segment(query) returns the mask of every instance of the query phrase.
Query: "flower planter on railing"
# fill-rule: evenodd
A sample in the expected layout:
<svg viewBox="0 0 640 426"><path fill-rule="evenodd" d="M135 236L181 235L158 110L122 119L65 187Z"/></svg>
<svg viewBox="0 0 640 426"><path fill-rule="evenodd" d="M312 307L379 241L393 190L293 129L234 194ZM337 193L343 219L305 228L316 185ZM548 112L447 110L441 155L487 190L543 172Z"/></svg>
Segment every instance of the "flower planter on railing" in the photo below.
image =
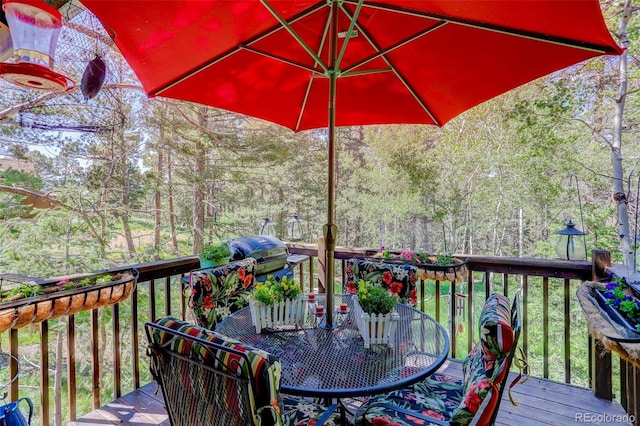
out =
<svg viewBox="0 0 640 426"><path fill-rule="evenodd" d="M425 280L458 282L462 282L468 275L467 260L454 257L450 258L450 263L438 263L439 259L435 256L429 256L427 262L411 260L401 257L392 257L366 256L365 260L387 263L407 265L414 265L418 270L418 275L420 279Z"/></svg>
<svg viewBox="0 0 640 426"><path fill-rule="evenodd" d="M433 280L455 282L462 282L468 275L468 270L466 264L466 260L456 258L452 258L452 263L448 264L429 263L417 262L415 264L418 269L418 274L421 279L426 280Z"/></svg>
<svg viewBox="0 0 640 426"><path fill-rule="evenodd" d="M252 322L256 329L256 334L267 328L273 328L287 326L294 326L301 327L303 324L306 305L306 302L301 296L294 299L287 299L283 301L276 302L272 305L266 305L249 297L249 304Z"/></svg>
<svg viewBox="0 0 640 426"><path fill-rule="evenodd" d="M395 311L385 314L369 314L364 311L358 302L357 298L354 298L353 305L353 314L358 328L364 340L364 347L369 348L371 344L381 344L386 345L392 348L393 346L395 334L400 317Z"/></svg>
<svg viewBox="0 0 640 426"><path fill-rule="evenodd" d="M137 282L138 274L136 269L108 274L96 274L85 276L65 278L57 282L42 284L20 284L10 289L1 289L0 298L0 333L10 328L20 328L29 324L74 314L81 311L96 309L123 301L129 297Z"/></svg>
<svg viewBox="0 0 640 426"><path fill-rule="evenodd" d="M621 282L597 283L590 283L593 289L591 295L606 315L602 315L613 325L617 325L619 330L625 339L640 340L640 296L635 287L622 280Z"/></svg>

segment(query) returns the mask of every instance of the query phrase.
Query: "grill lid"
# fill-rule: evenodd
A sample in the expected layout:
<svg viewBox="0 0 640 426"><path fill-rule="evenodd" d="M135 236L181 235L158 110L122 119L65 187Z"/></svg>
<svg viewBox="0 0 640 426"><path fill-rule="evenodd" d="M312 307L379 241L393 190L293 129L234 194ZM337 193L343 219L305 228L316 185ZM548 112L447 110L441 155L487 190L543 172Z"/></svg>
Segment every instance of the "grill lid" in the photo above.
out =
<svg viewBox="0 0 640 426"><path fill-rule="evenodd" d="M280 240L274 237L266 236L251 236L247 237L242 237L230 240L229 245L231 249L232 257L235 261L249 257L256 258L258 263L267 259L276 257L287 256L288 252L286 245Z"/></svg>

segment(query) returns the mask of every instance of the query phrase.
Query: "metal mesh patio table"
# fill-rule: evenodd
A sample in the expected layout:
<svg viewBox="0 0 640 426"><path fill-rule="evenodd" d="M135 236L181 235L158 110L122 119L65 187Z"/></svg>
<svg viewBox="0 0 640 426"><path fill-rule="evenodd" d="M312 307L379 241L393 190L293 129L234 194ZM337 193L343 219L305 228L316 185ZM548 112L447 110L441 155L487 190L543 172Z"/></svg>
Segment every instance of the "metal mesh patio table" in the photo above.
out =
<svg viewBox="0 0 640 426"><path fill-rule="evenodd" d="M367 348L353 318L353 295L335 295L336 305L346 303L349 307L349 314L334 313L334 322L337 326L331 329L323 328L310 305L306 311L303 326L287 326L264 330L259 335L253 326L249 308L242 309L230 315L217 326L216 331L279 357L282 365L281 391L285 393L322 398L340 398L373 395L408 386L434 373L445 362L449 349L449 341L446 330L433 318L410 306L398 303L395 308L400 317L392 347L374 344ZM325 304L324 295L318 295L316 303Z"/></svg>

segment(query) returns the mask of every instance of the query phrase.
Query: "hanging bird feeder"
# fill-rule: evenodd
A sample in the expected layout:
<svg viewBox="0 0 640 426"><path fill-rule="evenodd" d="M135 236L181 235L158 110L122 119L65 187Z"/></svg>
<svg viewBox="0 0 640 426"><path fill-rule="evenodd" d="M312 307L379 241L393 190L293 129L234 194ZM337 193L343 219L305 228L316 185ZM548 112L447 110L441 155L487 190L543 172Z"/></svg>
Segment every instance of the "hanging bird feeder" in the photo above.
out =
<svg viewBox="0 0 640 426"><path fill-rule="evenodd" d="M13 49L13 63L4 62L0 64L0 77L12 83L23 87L54 92L62 92L74 88L74 82L67 77L53 70L55 49L58 37L62 27L62 16L58 10L40 0L3 0L3 8L9 27Z"/></svg>

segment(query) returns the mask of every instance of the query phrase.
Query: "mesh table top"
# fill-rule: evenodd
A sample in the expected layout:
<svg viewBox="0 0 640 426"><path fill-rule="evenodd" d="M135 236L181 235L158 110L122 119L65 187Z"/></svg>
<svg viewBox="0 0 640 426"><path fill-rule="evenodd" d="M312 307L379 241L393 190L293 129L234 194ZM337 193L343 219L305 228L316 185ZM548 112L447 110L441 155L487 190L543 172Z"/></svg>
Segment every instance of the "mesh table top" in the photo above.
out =
<svg viewBox="0 0 640 426"><path fill-rule="evenodd" d="M397 303L396 310L400 317L392 347L385 345L373 344L367 349L353 318L353 295L335 295L336 306L346 302L349 307L349 314L334 313L336 328L326 330L313 313L312 305L307 305L303 327L287 326L266 330L257 335L248 307L233 313L218 325L215 331L268 352L279 357L282 365L281 389L282 393L325 398L337 398L372 395L408 386L434 373L446 359L449 349L449 341L446 330L433 318L408 305ZM324 295L318 295L317 303L324 304Z"/></svg>

